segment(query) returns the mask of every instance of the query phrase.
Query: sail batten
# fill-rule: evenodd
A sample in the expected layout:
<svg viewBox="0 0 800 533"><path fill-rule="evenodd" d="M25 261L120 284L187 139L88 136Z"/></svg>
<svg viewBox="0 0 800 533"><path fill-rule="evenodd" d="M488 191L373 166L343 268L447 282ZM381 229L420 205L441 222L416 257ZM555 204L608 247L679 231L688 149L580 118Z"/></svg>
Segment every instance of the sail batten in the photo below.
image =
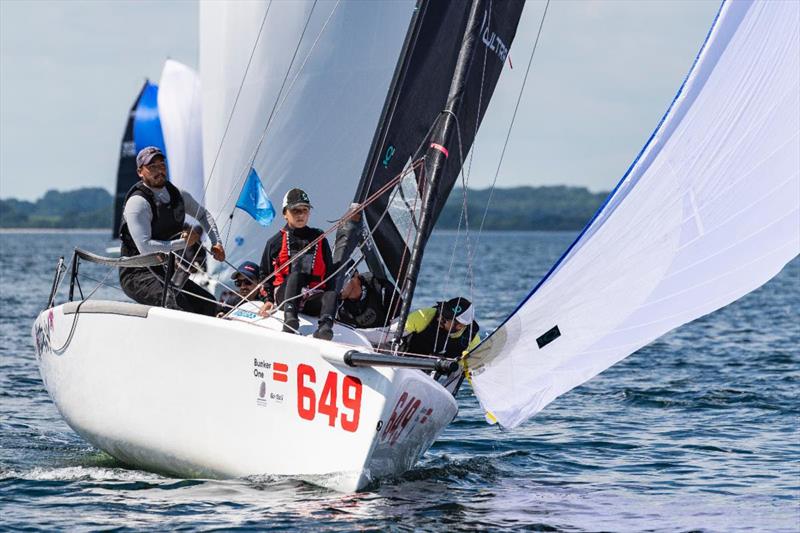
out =
<svg viewBox="0 0 800 533"><path fill-rule="evenodd" d="M747 2L724 2L700 54L664 118L609 199L567 252L505 323L465 360L474 389L483 407L503 426L514 428L561 395L594 376L670 330L724 306L767 282L800 252L800 5L792 2ZM561 335L538 349L535 339L556 324Z"/></svg>

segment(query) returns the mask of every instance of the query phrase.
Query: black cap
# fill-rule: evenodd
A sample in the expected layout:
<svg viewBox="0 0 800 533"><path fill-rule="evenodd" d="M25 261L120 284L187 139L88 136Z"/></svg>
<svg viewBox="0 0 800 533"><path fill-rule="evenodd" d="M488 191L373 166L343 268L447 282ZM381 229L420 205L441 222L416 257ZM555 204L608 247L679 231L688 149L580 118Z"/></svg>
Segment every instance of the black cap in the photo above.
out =
<svg viewBox="0 0 800 533"><path fill-rule="evenodd" d="M469 300L462 297L458 297L449 300L446 302L439 302L437 306L442 317L448 320L455 320L464 325L471 325L474 319L474 308Z"/></svg>
<svg viewBox="0 0 800 533"><path fill-rule="evenodd" d="M291 209L298 206L306 206L310 208L312 207L308 195L301 189L295 188L288 191L284 197L282 207L283 213L287 209Z"/></svg>
<svg viewBox="0 0 800 533"><path fill-rule="evenodd" d="M242 275L250 279L255 282L257 282L261 276L260 267L259 265L251 261L246 261L241 263L235 272L231 275L231 279L236 279L238 275Z"/></svg>

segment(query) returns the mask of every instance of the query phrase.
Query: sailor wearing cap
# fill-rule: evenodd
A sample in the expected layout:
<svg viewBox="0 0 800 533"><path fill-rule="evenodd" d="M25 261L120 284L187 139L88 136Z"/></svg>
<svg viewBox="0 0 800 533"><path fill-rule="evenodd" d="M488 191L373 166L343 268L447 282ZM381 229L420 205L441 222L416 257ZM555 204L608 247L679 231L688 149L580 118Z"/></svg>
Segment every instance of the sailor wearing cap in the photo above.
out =
<svg viewBox="0 0 800 533"><path fill-rule="evenodd" d="M333 272L330 244L324 238L302 253L314 241L324 233L321 229L308 226L312 206L308 196L302 189L294 188L285 194L282 206L286 225L266 243L260 266L264 277L275 276L265 284L267 299L259 314L266 316L276 304L284 306L284 332L297 332L299 325L298 315L301 305L304 313L320 317L319 326L313 337L329 340L333 339L333 317L336 309L336 294L333 283L326 278Z"/></svg>
<svg viewBox="0 0 800 533"><path fill-rule="evenodd" d="M236 271L232 273L231 277L236 287L235 292L225 290L220 298L220 302L218 308L218 316L229 311L238 305L245 301L255 301L259 300L262 294L262 289L256 288L261 278L261 271L259 265L251 261L245 261L239 265Z"/></svg>
<svg viewBox="0 0 800 533"><path fill-rule="evenodd" d="M181 250L198 242L199 234L190 230L183 230L186 212L198 220L212 241L211 253L220 262L226 257L214 219L188 192L179 190L167 180L167 167L163 152L158 147L150 146L140 150L136 158L137 172L141 180L130 189L125 197L120 234L122 255L127 257L156 252L167 252ZM120 283L124 292L136 302L149 305L161 305L165 272L163 268L120 268ZM167 307L213 316L217 307L213 296L188 279L180 292L168 294Z"/></svg>
<svg viewBox="0 0 800 533"><path fill-rule="evenodd" d="M475 320L474 306L466 298L459 297L443 302L439 302L433 307L420 309L411 313L406 321L404 342L406 351L411 354L435 355L453 358L461 357L476 347L480 341L478 324Z"/></svg>

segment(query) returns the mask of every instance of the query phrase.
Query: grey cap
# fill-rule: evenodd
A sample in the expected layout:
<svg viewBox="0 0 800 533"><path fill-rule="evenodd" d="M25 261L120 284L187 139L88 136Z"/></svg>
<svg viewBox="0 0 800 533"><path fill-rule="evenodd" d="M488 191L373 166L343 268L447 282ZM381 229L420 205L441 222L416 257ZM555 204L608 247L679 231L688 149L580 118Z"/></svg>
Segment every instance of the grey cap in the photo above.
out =
<svg viewBox="0 0 800 533"><path fill-rule="evenodd" d="M160 148L153 146L148 146L139 151L136 158L137 167L139 168L144 166L150 163L154 157L159 155L164 157L164 155Z"/></svg>

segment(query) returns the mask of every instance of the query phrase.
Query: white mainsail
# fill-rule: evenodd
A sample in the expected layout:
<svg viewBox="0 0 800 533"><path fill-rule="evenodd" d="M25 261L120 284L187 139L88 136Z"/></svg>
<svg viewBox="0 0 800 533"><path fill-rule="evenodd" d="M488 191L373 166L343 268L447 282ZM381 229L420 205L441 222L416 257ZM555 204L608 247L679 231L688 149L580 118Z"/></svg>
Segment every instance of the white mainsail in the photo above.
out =
<svg viewBox="0 0 800 533"><path fill-rule="evenodd" d="M290 188L299 187L307 191L314 206L312 225L323 227L342 216L352 200L414 8L413 0L394 2L309 2L201 2L200 7L200 70L203 83L203 147L206 190L205 203L217 219L230 261L259 260L265 242L284 222L280 214L282 197ZM278 215L269 227L260 226L244 212L234 207L251 166L255 169Z"/></svg>
<svg viewBox="0 0 800 533"><path fill-rule="evenodd" d="M193 69L169 58L165 63L161 75L157 100L160 120L166 149L171 181L176 187L187 191L195 198L202 202L204 185L203 174L201 108L202 97L199 77Z"/></svg>
<svg viewBox="0 0 800 533"><path fill-rule="evenodd" d="M504 324L466 359L472 385L484 409L504 427L514 427L528 419L560 395L581 384L673 328L725 306L773 278L800 250L800 3L792 1L746 2L725 2L695 64L664 119L602 209L558 263Z"/></svg>

